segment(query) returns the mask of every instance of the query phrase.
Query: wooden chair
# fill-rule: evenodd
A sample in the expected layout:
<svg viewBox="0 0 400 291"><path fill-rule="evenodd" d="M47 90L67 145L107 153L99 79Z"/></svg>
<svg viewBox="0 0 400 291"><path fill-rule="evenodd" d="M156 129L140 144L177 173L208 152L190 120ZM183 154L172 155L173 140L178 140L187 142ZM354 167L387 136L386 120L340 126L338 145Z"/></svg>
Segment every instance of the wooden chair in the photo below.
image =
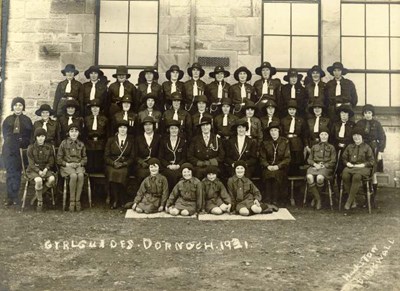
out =
<svg viewBox="0 0 400 291"><path fill-rule="evenodd" d="M332 193L334 192L333 187L334 183L335 185L334 178L330 179L326 179L328 190L329 197L330 203L330 207L333 212L333 202ZM306 202L308 191L308 184L306 180L305 193L304 191L303 208L306 204Z"/></svg>
<svg viewBox="0 0 400 291"><path fill-rule="evenodd" d="M63 211L67 210L66 209L67 191L69 181L69 177L67 176L68 177L64 177L63 196ZM87 180L87 190L89 206L91 209L92 205L91 188L90 182L90 178L88 174L89 173L84 173L84 178L88 179Z"/></svg>
<svg viewBox="0 0 400 291"><path fill-rule="evenodd" d="M288 176L288 180L290 183L291 190L290 194L290 198L291 206L295 206L294 191L294 185L295 181L304 181L305 179L305 177L303 176Z"/></svg>

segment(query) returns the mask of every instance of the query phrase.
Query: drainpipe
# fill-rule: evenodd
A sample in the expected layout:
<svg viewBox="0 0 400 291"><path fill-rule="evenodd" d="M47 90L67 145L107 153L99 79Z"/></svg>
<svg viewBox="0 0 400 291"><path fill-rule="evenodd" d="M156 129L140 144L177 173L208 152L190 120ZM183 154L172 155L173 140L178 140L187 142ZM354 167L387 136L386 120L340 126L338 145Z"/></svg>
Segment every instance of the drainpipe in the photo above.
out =
<svg viewBox="0 0 400 291"><path fill-rule="evenodd" d="M1 46L2 50L1 57L1 76L2 80L0 90L0 120L3 107L4 91L5 74L6 70L5 71L6 60L7 38L8 28L9 6L9 0L5 0L1 1L2 2L1 21L1 30L2 35L1 40Z"/></svg>

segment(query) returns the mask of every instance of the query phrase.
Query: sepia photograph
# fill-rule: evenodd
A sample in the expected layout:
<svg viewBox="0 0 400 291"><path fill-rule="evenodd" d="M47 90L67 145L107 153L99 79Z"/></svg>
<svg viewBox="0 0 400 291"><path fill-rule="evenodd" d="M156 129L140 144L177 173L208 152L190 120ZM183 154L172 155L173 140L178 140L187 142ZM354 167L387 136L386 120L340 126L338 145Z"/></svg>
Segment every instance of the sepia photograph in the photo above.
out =
<svg viewBox="0 0 400 291"><path fill-rule="evenodd" d="M400 69L400 0L0 0L0 291L39 290L339 290L400 290Z"/></svg>

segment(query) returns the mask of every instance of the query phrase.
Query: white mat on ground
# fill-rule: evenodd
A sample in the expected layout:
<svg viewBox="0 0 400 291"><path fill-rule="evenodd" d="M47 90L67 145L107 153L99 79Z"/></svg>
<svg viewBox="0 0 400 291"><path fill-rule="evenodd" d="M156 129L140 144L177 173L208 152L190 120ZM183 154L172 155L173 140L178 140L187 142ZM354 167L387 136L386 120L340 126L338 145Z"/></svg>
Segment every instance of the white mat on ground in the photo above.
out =
<svg viewBox="0 0 400 291"><path fill-rule="evenodd" d="M196 218L196 215L188 216L183 216L179 215L177 216L173 216L167 213L163 212L153 213L154 214L136 213L138 212L131 210L133 209L128 209L126 213L125 218L132 218L136 219L149 218L187 218L185 219L192 218Z"/></svg>
<svg viewBox="0 0 400 291"><path fill-rule="evenodd" d="M296 220L286 208L280 208L278 212L274 212L270 214L260 214L248 216L235 215L229 214L216 215L210 214L202 214L198 216L198 219L204 221L230 220Z"/></svg>

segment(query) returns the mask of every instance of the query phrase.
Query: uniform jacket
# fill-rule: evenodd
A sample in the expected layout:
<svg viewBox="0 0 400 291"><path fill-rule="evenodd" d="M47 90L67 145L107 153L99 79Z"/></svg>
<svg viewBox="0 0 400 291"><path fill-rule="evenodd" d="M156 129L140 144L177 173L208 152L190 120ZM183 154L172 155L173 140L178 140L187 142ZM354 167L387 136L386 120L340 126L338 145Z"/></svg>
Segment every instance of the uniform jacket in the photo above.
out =
<svg viewBox="0 0 400 291"><path fill-rule="evenodd" d="M344 149L347 145L352 143L353 142L352 135L352 129L355 125L356 124L352 121L348 120L345 125L345 133L343 138L339 137L339 134L342 123L342 121L338 121L334 123L331 129L331 136L330 134L331 139L331 143L335 146L337 150L340 149Z"/></svg>
<svg viewBox="0 0 400 291"><path fill-rule="evenodd" d="M182 165L185 161L186 163L187 155L187 144L185 139L183 138L178 137L177 143L176 144L174 148L172 147L169 136L166 136L161 140L160 145L159 152L159 156L162 167L167 168L168 165L178 165L176 164Z"/></svg>
<svg viewBox="0 0 400 291"><path fill-rule="evenodd" d="M307 106L307 100L306 91L304 87L303 87L299 81L295 85L296 96L295 101L296 99L298 108L297 111L300 116L304 116L305 111ZM291 100L292 100L291 95L291 89L292 85L290 84L286 84L281 87L281 107L281 116L285 116L288 112L287 109L287 105L290 99Z"/></svg>
<svg viewBox="0 0 400 291"><path fill-rule="evenodd" d="M340 81L341 87L341 95L339 96L335 96L337 83L335 79L329 81L326 86L326 92L328 100L329 105L333 106L337 103L350 103L353 107L357 105L358 101L358 97L354 83L350 80L343 77L342 77Z"/></svg>
<svg viewBox="0 0 400 291"><path fill-rule="evenodd" d="M228 119L228 124L227 126L223 126L223 120L224 114L219 114L219 115L215 117L213 124L214 124L214 132L218 135L223 139L229 138L230 137L236 133L232 132L231 128L238 118L238 117L230 113L227 117Z"/></svg>
<svg viewBox="0 0 400 291"><path fill-rule="evenodd" d="M92 87L92 82L90 81L83 84L80 93L80 97L79 99L82 116L86 116L90 114L90 110L91 109L87 108L87 104L89 104L90 100L90 94ZM95 99L99 99L101 105L102 111L106 111L108 108L110 103L107 99L107 85L100 81L97 81L96 86L95 84L96 89L95 94Z"/></svg>
<svg viewBox="0 0 400 291"><path fill-rule="evenodd" d="M58 146L61 140L60 135L60 130L58 121L53 120L49 119L46 125L47 129L47 133L46 140L45 142L53 145ZM43 126L44 121L42 119L34 122L33 127L33 133L38 128L42 128ZM32 136L31 143L35 142L33 134Z"/></svg>
<svg viewBox="0 0 400 291"><path fill-rule="evenodd" d="M198 127L200 117L200 113L197 111L191 115L192 119L192 132L193 136L197 135L197 134L201 133L201 129L202 128ZM203 118L206 117L210 118L212 122L212 129L211 129L212 131L214 127L213 122L213 117L209 112L205 111L203 114Z"/></svg>
<svg viewBox="0 0 400 291"><path fill-rule="evenodd" d="M192 110L195 110L192 105L194 100L193 91L194 81L192 78L184 83L184 88L185 92L184 97L185 95L185 99L183 99L183 102L187 107L186 111L187 110L188 110L190 106ZM203 80L199 79L195 82L197 82L198 91L198 95L204 95L205 93L206 88L206 84Z"/></svg>
<svg viewBox="0 0 400 291"><path fill-rule="evenodd" d="M36 141L35 143L29 145L27 152L28 162L28 166L27 171L32 171L36 173L45 169L51 170L54 166L55 162L54 155L54 151L52 145L48 144L38 145Z"/></svg>
<svg viewBox="0 0 400 291"><path fill-rule="evenodd" d="M66 163L81 163L82 166L86 166L87 162L86 148L84 144L84 143L79 140L74 141L70 138L68 138L63 140L58 149L57 156L57 164L64 167L66 166Z"/></svg>
<svg viewBox="0 0 400 291"><path fill-rule="evenodd" d="M230 166L238 160L242 160L246 162L248 166L255 166L257 162L257 154L258 152L257 141L246 136L243 147L241 152L239 152L238 140L236 135L229 139L226 145L226 149L225 162Z"/></svg>
<svg viewBox="0 0 400 291"><path fill-rule="evenodd" d="M163 113L164 109L164 101L162 91L162 86L154 80L151 84L151 93L155 95L156 97L155 104L155 108ZM146 108L146 106L143 99L147 94L148 83L140 83L138 84L137 93L137 99L139 100L140 108L139 110L142 110Z"/></svg>
<svg viewBox="0 0 400 291"><path fill-rule="evenodd" d="M312 146L310 155L309 156L307 161L309 165L313 166L315 162L316 163L323 163L326 169L332 169L335 167L336 161L336 151L333 145L330 144L325 142L319 142L319 143Z"/></svg>
<svg viewBox="0 0 400 291"><path fill-rule="evenodd" d="M138 130L138 125L137 114L133 112L129 111L128 112L128 134L130 135L134 135ZM124 116L124 111L120 110L122 111L117 112L113 117L111 129L111 133L117 132L118 129L117 128L116 123L118 120L122 120Z"/></svg>
<svg viewBox="0 0 400 291"><path fill-rule="evenodd" d="M371 146L374 151L376 147L379 152L384 152L386 145L386 135L380 122L375 119L370 120L372 121L367 121L366 119L362 119L358 121L356 125L361 127L364 128L364 135L363 137L365 142Z"/></svg>
<svg viewBox="0 0 400 291"><path fill-rule="evenodd" d="M273 79L269 79L267 80L268 88L268 99L274 100L277 103L279 109L281 104L279 104L281 101L280 94L281 96L281 83L279 79L275 78ZM253 86L255 90L256 97L256 101L257 103L262 96L262 91L265 80L264 78L261 78L254 83Z"/></svg>
<svg viewBox="0 0 400 291"><path fill-rule="evenodd" d="M67 137L68 131L68 124L69 116L65 114L58 118L60 133L60 138L63 139ZM84 126L84 120L82 117L75 115L74 115L72 119L73 123L77 124L81 130Z"/></svg>
<svg viewBox="0 0 400 291"><path fill-rule="evenodd" d="M209 145L206 145L202 134L200 134L193 138L190 144L188 152L188 160L192 165L197 166L205 166L210 164L218 166L219 163L223 162L225 153L220 139L215 136L217 135L210 133Z"/></svg>
<svg viewBox="0 0 400 291"><path fill-rule="evenodd" d="M141 167L143 166L142 165L147 168L147 166L143 164L151 157L157 157L158 159L159 154L159 150L161 138L162 137L158 134L154 133L152 141L149 147L145 139L144 134L136 135L135 140L135 154L134 154L137 164Z"/></svg>
<svg viewBox="0 0 400 291"><path fill-rule="evenodd" d="M66 102L65 92L68 82L67 78L59 83L58 84L56 90L53 105L52 109L53 108L56 112L56 116L59 116L63 114L63 107L62 109L63 102L60 102L60 100L65 100ZM67 94L70 94L77 99L79 98L82 85L78 80L72 79L71 82L71 92Z"/></svg>
<svg viewBox="0 0 400 291"><path fill-rule="evenodd" d="M251 138L256 140L260 144L263 139L263 133L261 121L260 119L254 116L250 119L251 124L250 133ZM241 119L246 121L248 121L248 119L246 116Z"/></svg>
<svg viewBox="0 0 400 291"><path fill-rule="evenodd" d="M127 137L122 148L120 146L118 140L118 136L116 135L108 138L105 148L104 155L105 164L113 167L114 161L118 161L122 163L126 163L128 167L133 163L135 155L134 154L134 142L132 138L128 136Z"/></svg>
<svg viewBox="0 0 400 291"><path fill-rule="evenodd" d="M314 102L320 102L326 106L330 105L328 103L326 89L326 83L322 81L318 81L318 96L314 96L315 83L316 82L312 81L305 86L306 94L306 99L308 103L308 105L310 105Z"/></svg>
<svg viewBox="0 0 400 291"><path fill-rule="evenodd" d="M295 127L294 134L298 136L297 137L289 138L289 140L291 151L303 151L305 143L306 145L307 143L308 131L308 127L306 123L303 118L296 116L295 119ZM290 128L290 125L292 118L290 115L287 116L282 119L281 120L282 137L288 137L289 132Z"/></svg>
<svg viewBox="0 0 400 291"><path fill-rule="evenodd" d="M171 103L171 88L172 82L170 81L165 81L162 85L162 91L164 103L168 103L164 106L166 106ZM184 83L180 81L177 81L176 84L176 91L181 93L182 95L183 100L185 100L185 92Z"/></svg>
<svg viewBox="0 0 400 291"><path fill-rule="evenodd" d="M364 163L366 167L372 168L374 165L375 161L374 160L374 156L371 147L367 144L364 142L357 146L354 142L346 147L342 156L342 160L344 165L345 165L349 162L353 164L362 164Z"/></svg>
<svg viewBox="0 0 400 291"><path fill-rule="evenodd" d="M240 83L236 83L232 85L231 85L229 89L229 96L231 99L233 104L241 104L247 100L245 99L255 102L256 100L254 87L247 83L245 83L246 93L246 98L242 99L241 94L241 88L242 84Z"/></svg>
<svg viewBox="0 0 400 291"><path fill-rule="evenodd" d="M14 129L14 125L17 115L12 114L3 121L2 130L4 142L3 147L3 156L5 156L9 153L13 153L18 152L19 155L19 148L27 148L30 143L33 127L32 122L30 118L23 114L19 115L20 125L20 133L13 133Z"/></svg>
<svg viewBox="0 0 400 291"><path fill-rule="evenodd" d="M229 178L227 184L227 188L232 200L232 209L236 209L237 212L243 207L250 208L253 204L255 199L261 201L262 198L259 190L249 178L245 177L239 178L235 174L235 176Z"/></svg>
<svg viewBox="0 0 400 291"><path fill-rule="evenodd" d="M214 81L207 85L206 86L205 94L207 97L210 104L215 103L219 103L221 98L228 98L229 96L229 92L230 84L223 80L221 83L222 87L222 97L220 98L218 98L218 88L219 82L215 80Z"/></svg>
<svg viewBox="0 0 400 291"><path fill-rule="evenodd" d="M124 89L124 94L129 94L131 97L133 101L132 106L132 110L137 111L139 106L139 103L137 91L136 87L129 80L125 80L123 83ZM117 81L111 84L108 88L108 102L111 103L115 104L121 100L119 96L120 83L117 79Z"/></svg>
<svg viewBox="0 0 400 291"><path fill-rule="evenodd" d="M167 202L166 207L169 207L173 205L180 208L188 208L189 212L194 212L202 210L203 195L202 186L200 180L194 177L190 179L186 180L182 178L175 186L172 191Z"/></svg>
<svg viewBox="0 0 400 291"><path fill-rule="evenodd" d="M135 204L142 202L142 203L151 204L155 202L158 204L156 205L151 205L154 210L161 206L165 207L169 195L168 188L168 183L166 178L162 174L158 174L154 176L149 176L144 179L141 184L137 192L134 202Z"/></svg>
<svg viewBox="0 0 400 291"><path fill-rule="evenodd" d="M260 152L260 163L263 168L274 165L278 165L279 169L283 169L288 167L291 160L289 143L288 139L282 137L278 137L277 141L273 141L272 138L266 141L263 141L261 146L259 150Z"/></svg>
<svg viewBox="0 0 400 291"><path fill-rule="evenodd" d="M260 119L261 120L262 128L264 132L264 139L266 139L270 138L269 130L268 132L267 129L269 125L269 119L268 114ZM277 123L280 124L280 118L276 115L278 114L274 114L272 117L271 122Z"/></svg>
<svg viewBox="0 0 400 291"><path fill-rule="evenodd" d="M206 178L205 177L202 181L203 193L204 200L202 204L204 209L205 208L209 208L209 212L212 208L219 206L223 203L227 204L231 204L232 202L231 196L230 196L222 182L217 178L213 181L211 181Z"/></svg>
<svg viewBox="0 0 400 291"><path fill-rule="evenodd" d="M313 145L318 143L320 139L319 138L319 132L315 133L314 130L314 126L316 121L316 117L315 116L307 120L308 132L308 140L307 145L311 148ZM326 117L321 116L319 119L319 129L321 129L321 127L328 128L328 129L331 128L330 119Z"/></svg>
<svg viewBox="0 0 400 291"><path fill-rule="evenodd" d="M162 118L162 114L160 111L153 109L152 113L152 117L153 117L156 123L154 126L154 130L158 130L160 127L160 122ZM140 130L137 131L142 132L143 132L143 127L141 124L145 117L149 116L149 112L148 109L143 109L145 110L140 111L137 116L138 124L140 124Z"/></svg>
<svg viewBox="0 0 400 291"><path fill-rule="evenodd" d="M186 140L190 140L193 135L192 132L192 119L190 114L186 111L180 108L177 112L178 116L178 120L180 123L180 134L181 136L186 138ZM173 118L175 112L174 109L168 109L163 113L161 125L161 132L165 135L167 126Z"/></svg>
<svg viewBox="0 0 400 291"><path fill-rule="evenodd" d="M94 120L94 116L92 115L85 117L85 123L84 132L85 142L87 150L100 150L104 149L107 140L108 134L108 120L105 116L101 114L97 116L97 130L92 130Z"/></svg>

